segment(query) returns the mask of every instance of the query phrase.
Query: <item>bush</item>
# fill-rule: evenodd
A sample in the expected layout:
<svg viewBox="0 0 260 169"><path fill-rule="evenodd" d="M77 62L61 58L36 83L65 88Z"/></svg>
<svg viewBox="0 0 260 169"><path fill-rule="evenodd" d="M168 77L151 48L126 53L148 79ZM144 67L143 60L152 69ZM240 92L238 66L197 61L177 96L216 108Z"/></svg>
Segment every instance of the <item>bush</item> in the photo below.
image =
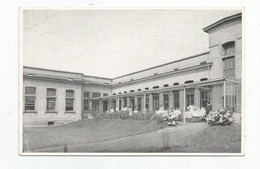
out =
<svg viewBox="0 0 260 169"><path fill-rule="evenodd" d="M223 109L219 110L215 112L211 112L206 116L206 120L209 125L212 126L216 126L218 125L223 126L232 125L234 123L233 112L230 111L226 109Z"/></svg>

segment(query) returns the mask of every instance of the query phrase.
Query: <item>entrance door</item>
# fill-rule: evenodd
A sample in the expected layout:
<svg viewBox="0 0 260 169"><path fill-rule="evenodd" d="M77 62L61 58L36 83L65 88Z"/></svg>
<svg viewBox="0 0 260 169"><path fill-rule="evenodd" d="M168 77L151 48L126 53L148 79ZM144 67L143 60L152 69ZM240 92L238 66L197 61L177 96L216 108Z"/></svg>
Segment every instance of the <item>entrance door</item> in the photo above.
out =
<svg viewBox="0 0 260 169"><path fill-rule="evenodd" d="M108 101L103 101L103 110L105 113L108 109Z"/></svg>
<svg viewBox="0 0 260 169"><path fill-rule="evenodd" d="M154 111L159 110L160 106L159 108L159 96L153 96L153 109Z"/></svg>

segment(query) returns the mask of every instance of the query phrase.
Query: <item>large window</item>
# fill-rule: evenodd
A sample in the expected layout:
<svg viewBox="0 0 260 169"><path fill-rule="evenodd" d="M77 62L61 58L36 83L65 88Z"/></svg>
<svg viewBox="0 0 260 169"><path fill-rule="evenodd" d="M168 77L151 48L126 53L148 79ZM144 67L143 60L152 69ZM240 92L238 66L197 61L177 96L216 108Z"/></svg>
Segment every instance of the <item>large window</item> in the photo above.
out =
<svg viewBox="0 0 260 169"><path fill-rule="evenodd" d="M89 100L84 100L84 111L88 111L89 109Z"/></svg>
<svg viewBox="0 0 260 169"><path fill-rule="evenodd" d="M74 109L74 90L66 90L66 104L65 111L73 111Z"/></svg>
<svg viewBox="0 0 260 169"><path fill-rule="evenodd" d="M146 96L146 104L145 102L146 106L146 109L149 110L149 96Z"/></svg>
<svg viewBox="0 0 260 169"><path fill-rule="evenodd" d="M25 111L35 111L36 95L36 88L34 87L25 87Z"/></svg>
<svg viewBox="0 0 260 169"><path fill-rule="evenodd" d="M178 93L174 93L173 95L174 103L174 109L179 109L179 91Z"/></svg>
<svg viewBox="0 0 260 169"><path fill-rule="evenodd" d="M56 89L51 88L47 88L47 99L46 103L47 101L46 110L48 111L52 111L56 110Z"/></svg>
<svg viewBox="0 0 260 169"><path fill-rule="evenodd" d="M168 94L164 94L163 96L164 108L165 109L169 109L169 95Z"/></svg>
<svg viewBox="0 0 260 169"><path fill-rule="evenodd" d="M235 77L235 57L230 57L232 58L227 58L223 60L224 62L224 77L230 78Z"/></svg>
<svg viewBox="0 0 260 169"><path fill-rule="evenodd" d="M235 54L235 42L230 42L226 43L222 45L223 49L223 55L228 55Z"/></svg>
<svg viewBox="0 0 260 169"><path fill-rule="evenodd" d="M186 98L186 108L191 105L194 105L194 91L190 90L192 91L187 91Z"/></svg>
<svg viewBox="0 0 260 169"><path fill-rule="evenodd" d="M142 102L141 104L142 100L143 99L139 98L136 100L138 101L138 105L137 110L140 111L141 109Z"/></svg>

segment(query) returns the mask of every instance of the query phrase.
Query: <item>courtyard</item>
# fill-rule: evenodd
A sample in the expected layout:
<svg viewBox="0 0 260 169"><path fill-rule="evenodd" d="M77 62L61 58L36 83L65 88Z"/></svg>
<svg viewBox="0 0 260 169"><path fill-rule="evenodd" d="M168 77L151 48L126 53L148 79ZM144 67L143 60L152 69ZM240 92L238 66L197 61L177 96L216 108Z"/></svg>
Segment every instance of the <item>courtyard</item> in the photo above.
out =
<svg viewBox="0 0 260 169"><path fill-rule="evenodd" d="M52 127L24 128L24 143L23 148L24 152L105 152L170 152L219 153L241 153L241 124L235 124L231 126L209 126L205 123L178 123L177 126L169 127L164 124L159 124L155 121L145 120L100 120L86 119L64 125Z"/></svg>

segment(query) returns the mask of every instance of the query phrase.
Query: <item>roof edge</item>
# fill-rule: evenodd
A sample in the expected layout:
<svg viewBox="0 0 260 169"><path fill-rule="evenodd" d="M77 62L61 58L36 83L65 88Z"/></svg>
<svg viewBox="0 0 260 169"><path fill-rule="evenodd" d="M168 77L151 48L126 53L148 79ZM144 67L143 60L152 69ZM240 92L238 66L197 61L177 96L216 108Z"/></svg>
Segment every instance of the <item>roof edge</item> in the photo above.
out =
<svg viewBox="0 0 260 169"><path fill-rule="evenodd" d="M208 33L209 30L217 26L222 23L227 21L233 19L240 17L242 17L242 13L243 12L239 13L223 18L222 19L217 21L218 22L215 22L212 24L204 28L203 27L203 31Z"/></svg>
<svg viewBox="0 0 260 169"><path fill-rule="evenodd" d="M199 53L201 54L194 55L180 59L166 63L152 67L145 69L134 72L127 74L116 77L111 80L113 80L123 77L131 75L145 71L153 69L164 66L174 63L190 59L204 55L211 53L208 51L207 52Z"/></svg>

